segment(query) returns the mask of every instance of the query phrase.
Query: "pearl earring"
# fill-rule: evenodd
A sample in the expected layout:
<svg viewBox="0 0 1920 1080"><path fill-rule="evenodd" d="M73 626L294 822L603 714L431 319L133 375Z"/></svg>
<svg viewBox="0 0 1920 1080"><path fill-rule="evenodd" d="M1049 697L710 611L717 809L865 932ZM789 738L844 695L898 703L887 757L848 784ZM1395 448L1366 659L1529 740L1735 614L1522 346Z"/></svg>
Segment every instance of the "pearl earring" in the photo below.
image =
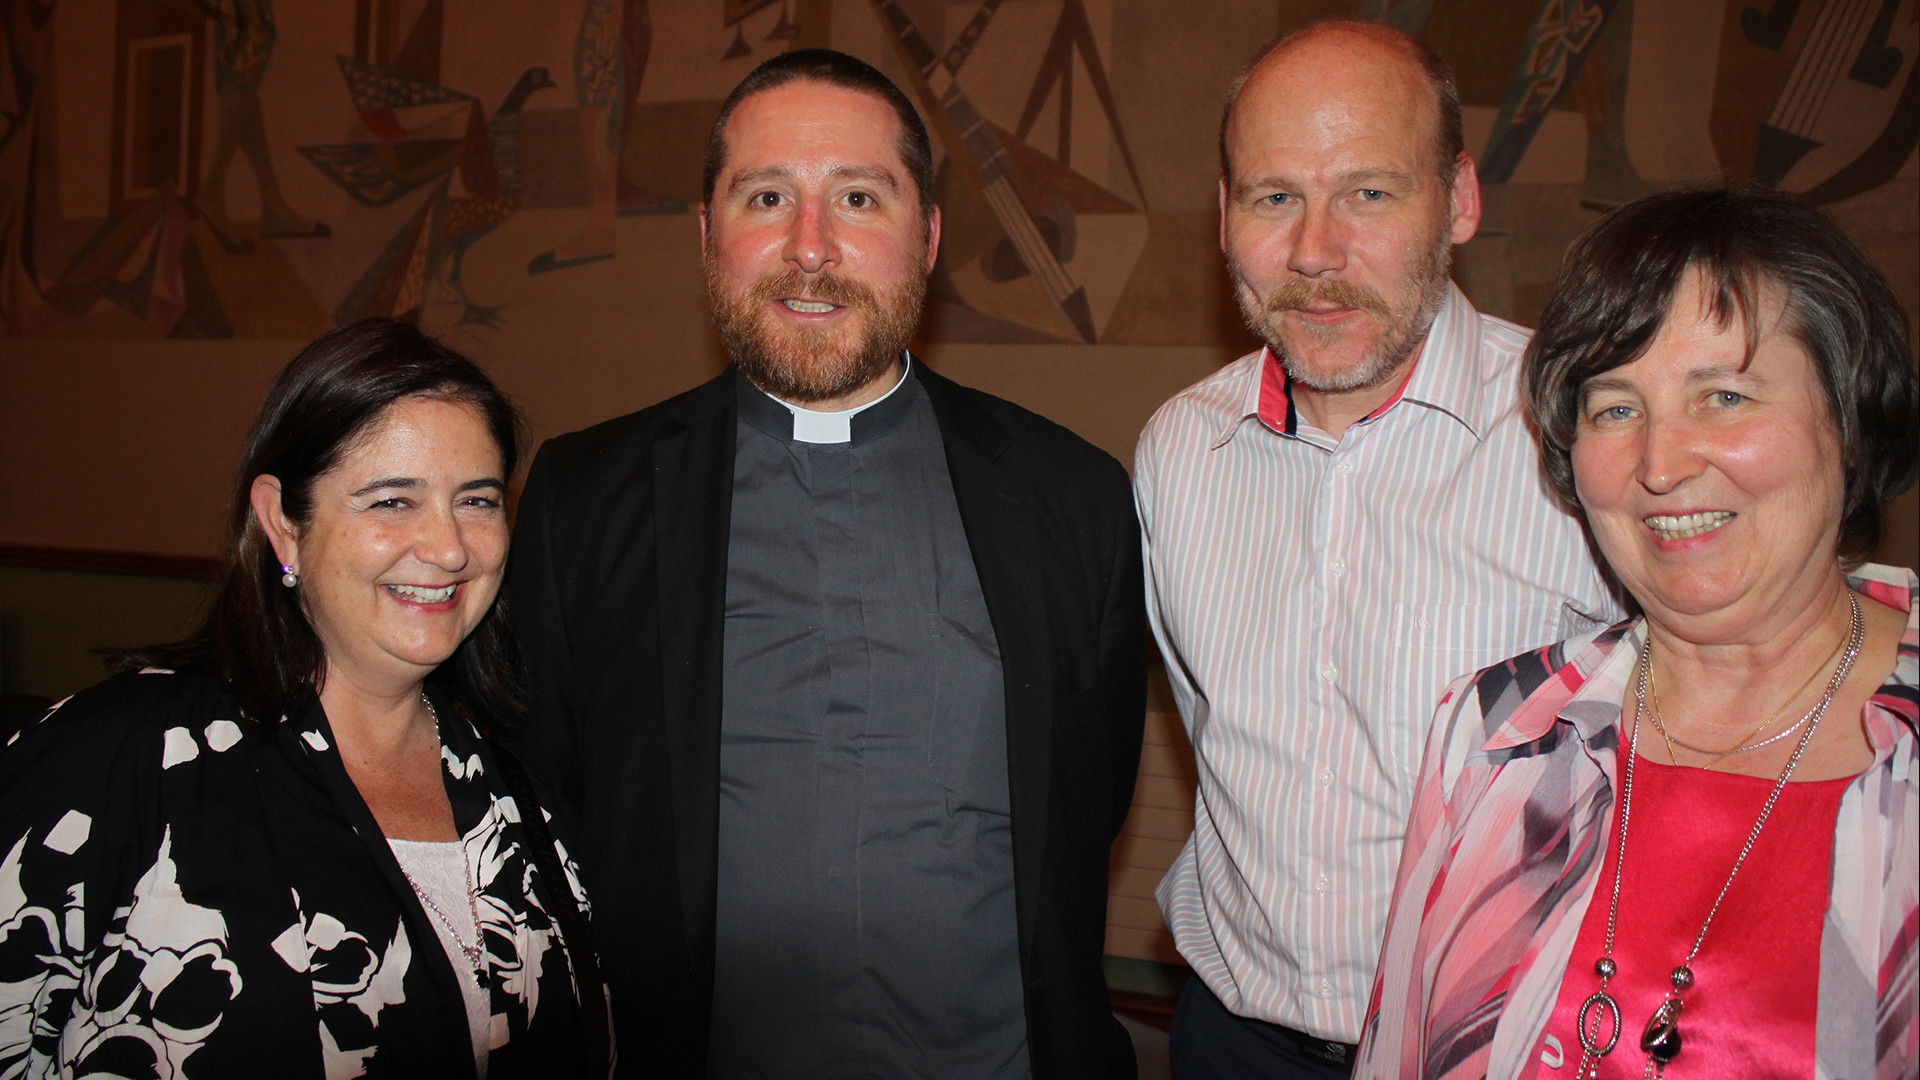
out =
<svg viewBox="0 0 1920 1080"><path fill-rule="evenodd" d="M280 579L282 585L288 588L294 588L298 583L298 575L290 564L282 564L283 573Z"/></svg>

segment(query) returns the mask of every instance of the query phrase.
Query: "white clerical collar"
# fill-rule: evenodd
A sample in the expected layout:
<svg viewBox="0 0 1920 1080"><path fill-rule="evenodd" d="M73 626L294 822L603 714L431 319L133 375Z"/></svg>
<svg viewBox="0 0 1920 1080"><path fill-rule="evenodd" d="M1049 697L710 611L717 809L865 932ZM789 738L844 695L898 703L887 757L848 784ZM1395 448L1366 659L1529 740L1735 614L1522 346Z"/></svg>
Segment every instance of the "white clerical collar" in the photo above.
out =
<svg viewBox="0 0 1920 1080"><path fill-rule="evenodd" d="M787 402L777 397L771 398L791 412L793 417L793 440L813 444L843 444L851 441L852 420L854 416L887 400L904 385L910 372L911 355L903 352L903 365L899 380L884 394L870 402L844 411L826 412L813 410Z"/></svg>

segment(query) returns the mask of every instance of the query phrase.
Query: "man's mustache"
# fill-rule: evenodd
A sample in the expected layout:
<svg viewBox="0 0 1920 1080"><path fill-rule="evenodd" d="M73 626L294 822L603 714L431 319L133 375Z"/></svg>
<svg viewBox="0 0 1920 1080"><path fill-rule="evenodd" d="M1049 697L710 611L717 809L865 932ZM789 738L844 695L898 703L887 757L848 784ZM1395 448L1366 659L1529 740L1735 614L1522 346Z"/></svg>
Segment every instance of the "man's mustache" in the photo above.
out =
<svg viewBox="0 0 1920 1080"><path fill-rule="evenodd" d="M1361 310L1384 319L1391 317L1391 311L1384 299L1372 289L1346 281L1336 280L1317 282L1303 280L1290 282L1274 289L1267 297L1265 306L1268 313L1274 315L1291 310L1334 307Z"/></svg>
<svg viewBox="0 0 1920 1080"><path fill-rule="evenodd" d="M796 268L791 268L783 272L760 279L749 290L749 300L756 304L786 299L802 299L873 311L877 308L876 296L872 289L863 283L824 273L808 274Z"/></svg>

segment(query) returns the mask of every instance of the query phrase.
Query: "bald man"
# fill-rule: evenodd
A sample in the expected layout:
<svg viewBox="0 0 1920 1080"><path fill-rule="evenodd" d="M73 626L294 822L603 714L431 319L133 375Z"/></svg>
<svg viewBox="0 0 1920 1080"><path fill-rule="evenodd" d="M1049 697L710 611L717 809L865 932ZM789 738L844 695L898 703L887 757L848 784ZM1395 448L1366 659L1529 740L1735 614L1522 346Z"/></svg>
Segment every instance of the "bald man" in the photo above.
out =
<svg viewBox="0 0 1920 1080"><path fill-rule="evenodd" d="M1175 1077L1347 1076L1371 988L1426 725L1442 688L1454 675L1613 619L1617 610L1591 560L1579 526L1546 493L1517 401L1517 366L1528 332L1477 312L1449 279L1452 247L1473 237L1481 214L1474 160L1463 151L1458 97L1444 61L1415 39L1375 25L1324 22L1268 46L1234 86L1221 125L1220 238L1242 313L1266 346L1175 396L1152 418L1139 443L1134 485L1145 534L1150 616L1200 767L1194 832L1158 890L1158 902L1195 977L1181 998L1171 1034Z"/></svg>

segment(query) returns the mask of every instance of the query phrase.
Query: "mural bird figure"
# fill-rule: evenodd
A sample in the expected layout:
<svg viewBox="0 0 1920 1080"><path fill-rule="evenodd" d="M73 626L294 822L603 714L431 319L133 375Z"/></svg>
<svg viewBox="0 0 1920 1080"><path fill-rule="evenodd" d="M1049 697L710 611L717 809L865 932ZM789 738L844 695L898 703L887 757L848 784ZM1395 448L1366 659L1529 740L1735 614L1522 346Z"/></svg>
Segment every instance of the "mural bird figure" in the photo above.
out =
<svg viewBox="0 0 1920 1080"><path fill-rule="evenodd" d="M496 326L501 305L477 305L467 292L462 277L464 257L474 244L516 213L522 203L518 135L519 115L534 92L557 88L545 67L530 67L518 78L490 119L474 97L343 57L339 59L361 122L376 139L364 142L299 147L306 157L356 201L367 207L383 207L424 185L438 182L434 191L402 227L333 313L342 325L369 313L417 317L427 281L442 280L463 307L459 322Z"/></svg>

